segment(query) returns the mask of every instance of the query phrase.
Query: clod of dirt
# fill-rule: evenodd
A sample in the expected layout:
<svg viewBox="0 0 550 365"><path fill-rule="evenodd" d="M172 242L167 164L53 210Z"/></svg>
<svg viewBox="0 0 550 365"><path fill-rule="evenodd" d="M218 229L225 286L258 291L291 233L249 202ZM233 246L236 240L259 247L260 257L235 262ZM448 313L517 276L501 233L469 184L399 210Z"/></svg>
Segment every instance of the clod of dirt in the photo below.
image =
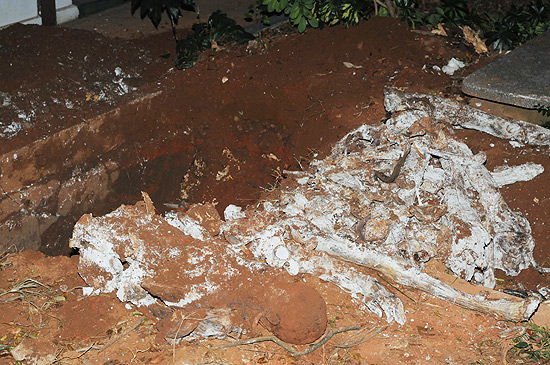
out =
<svg viewBox="0 0 550 365"><path fill-rule="evenodd" d="M266 328L290 343L306 343L320 337L326 329L326 307L323 298L317 293L303 284L292 283L290 278L285 272L254 260L243 260L237 251L218 236L220 219L213 205L191 207L188 215L173 213L167 215L165 219L155 214L155 209L148 195L144 193L144 201L132 206L123 206L106 216L94 218L90 215L83 216L76 226L70 245L80 250L79 273L88 284L107 292L117 291L118 298L122 301L130 301L137 305L167 305L173 307L188 308L190 313L197 307L220 309L231 307L233 311L222 316L214 314L211 310L197 322L180 323L172 318L163 320L160 330L162 337L175 340L179 337L186 335L225 337L230 332L254 331L260 318L268 319ZM303 310L295 311L298 306L303 306Z"/></svg>
<svg viewBox="0 0 550 365"><path fill-rule="evenodd" d="M273 288L273 291L267 299L265 307L265 313L260 319L260 324L285 342L296 344L305 344L313 342L319 338L325 331L327 322L325 301L318 292L303 283L298 282L279 288Z"/></svg>
<svg viewBox="0 0 550 365"><path fill-rule="evenodd" d="M13 358L19 362L24 361L29 364L44 365L50 364L55 361L56 357L57 346L46 339L23 339L17 346L10 351Z"/></svg>

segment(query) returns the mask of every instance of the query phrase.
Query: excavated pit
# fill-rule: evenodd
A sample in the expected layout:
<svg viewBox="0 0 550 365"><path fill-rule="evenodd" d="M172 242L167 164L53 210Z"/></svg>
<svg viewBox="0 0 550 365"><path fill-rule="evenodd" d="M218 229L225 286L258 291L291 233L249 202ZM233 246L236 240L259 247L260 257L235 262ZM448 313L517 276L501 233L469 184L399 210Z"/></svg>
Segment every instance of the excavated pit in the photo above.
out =
<svg viewBox="0 0 550 365"><path fill-rule="evenodd" d="M123 204L132 204L141 199L140 191L147 191L159 211L186 209L186 203L214 203L220 214L229 203L245 207L258 201L262 193L272 190L284 178L283 170L301 170L317 152L320 159L328 152L328 148L350 131L365 123L384 121L383 88L388 85L431 94L451 95L460 77L474 71L491 59L475 56L467 47L448 44L447 39L414 32L394 19L374 18L353 28L330 28L298 34L286 29L283 33L265 36L266 48L243 48L206 53L194 69L181 72L171 69L173 61L158 56L173 52L173 36L169 33L134 42L111 39L93 33L60 28L18 26L0 31L1 50L0 67L3 76L1 92L2 142L0 146L0 239L1 249L38 249L51 255L71 253L68 242L74 223L85 213L101 216ZM536 179L500 188L501 193L511 209L523 212L530 221L535 242L534 257L539 264L547 266L548 208L550 204L544 183ZM475 131L456 130L474 152L486 152L488 170L507 163L518 164L534 161L549 169L550 162L544 148L533 146L515 147ZM506 279L513 285L535 288L548 280L538 273L525 270L515 279ZM453 56L471 63L452 77L434 71L432 66L443 67ZM16 46L19 52L6 52ZM505 277L497 269L497 278Z"/></svg>
<svg viewBox="0 0 550 365"><path fill-rule="evenodd" d="M184 209L189 201L215 201L222 209L236 198L245 197L251 201L262 192L260 184L266 185L272 180L271 171L279 156L284 155L277 146L254 145L246 138L237 138L238 128L222 131L228 138L227 144L221 140L211 143L205 130L191 136L187 131L188 125L184 128L175 121L166 120L149 129L151 105L169 102L160 92L153 92L92 119L65 129L1 156L3 197L0 201L0 250L4 251L10 248L39 250L49 255L70 254L71 250L67 245L74 223L85 213L103 215L122 203L132 203L140 199L140 191L147 191L159 205L161 211ZM252 134L274 135L275 138L267 137L276 144L281 133L261 123L249 124L244 127ZM265 148L265 157L270 150L273 157L241 162L244 154L256 154ZM212 199L211 187L226 193Z"/></svg>

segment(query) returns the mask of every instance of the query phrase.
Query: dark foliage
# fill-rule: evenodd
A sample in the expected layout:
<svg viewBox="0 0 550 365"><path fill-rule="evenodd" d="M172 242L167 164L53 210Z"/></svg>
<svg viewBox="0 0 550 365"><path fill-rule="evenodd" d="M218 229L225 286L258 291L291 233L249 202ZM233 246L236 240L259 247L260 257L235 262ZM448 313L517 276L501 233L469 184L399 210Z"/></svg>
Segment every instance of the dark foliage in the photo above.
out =
<svg viewBox="0 0 550 365"><path fill-rule="evenodd" d="M214 42L219 46L238 43L244 43L254 39L253 35L245 31L243 27L237 24L234 20L227 17L228 16L218 10L211 15L206 24L198 24L193 27L194 33L181 40L177 41L177 56L175 60L176 66L179 69L189 68L193 66L201 53L211 48Z"/></svg>
<svg viewBox="0 0 550 365"><path fill-rule="evenodd" d="M157 29L161 19L163 12L166 12L173 26L177 23L181 13L180 9L195 11L195 0L131 0L131 13L134 14L138 8L140 11L140 18L143 19L148 16L152 23Z"/></svg>

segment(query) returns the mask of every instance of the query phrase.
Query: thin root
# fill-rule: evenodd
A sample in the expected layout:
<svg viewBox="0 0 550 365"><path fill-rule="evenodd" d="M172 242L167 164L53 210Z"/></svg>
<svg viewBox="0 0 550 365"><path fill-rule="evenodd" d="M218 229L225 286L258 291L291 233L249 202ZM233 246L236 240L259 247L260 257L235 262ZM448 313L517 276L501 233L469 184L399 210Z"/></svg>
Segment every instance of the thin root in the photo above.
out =
<svg viewBox="0 0 550 365"><path fill-rule="evenodd" d="M337 345L335 350L331 354L329 357L329 361L337 354L340 349L345 349L347 353L350 349L363 343L369 340L374 337L382 331L386 329L389 325L385 325L381 326L375 327L367 331L367 326L351 336L346 340L339 345Z"/></svg>
<svg viewBox="0 0 550 365"><path fill-rule="evenodd" d="M323 338L316 343L312 344L306 349L302 351L298 351L291 345L281 340L274 336L266 336L249 339L247 340L237 341L218 346L212 347L211 350L215 350L244 345L268 341L272 341L289 352L295 357L302 356L310 353L316 350L327 342L336 334L349 331L358 330L362 327L354 325L353 326L349 326L332 329L329 330Z"/></svg>

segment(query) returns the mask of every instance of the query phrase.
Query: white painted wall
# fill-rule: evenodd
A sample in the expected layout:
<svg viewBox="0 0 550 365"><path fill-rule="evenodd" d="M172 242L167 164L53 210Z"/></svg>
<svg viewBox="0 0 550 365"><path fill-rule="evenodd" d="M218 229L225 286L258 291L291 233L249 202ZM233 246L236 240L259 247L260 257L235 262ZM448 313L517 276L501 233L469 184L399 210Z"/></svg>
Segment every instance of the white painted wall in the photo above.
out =
<svg viewBox="0 0 550 365"><path fill-rule="evenodd" d="M41 19L38 12L37 0L0 0L0 27L19 22L27 24L41 24ZM56 0L57 18L58 25L59 24L78 18L78 10L76 6L72 4L72 0Z"/></svg>

